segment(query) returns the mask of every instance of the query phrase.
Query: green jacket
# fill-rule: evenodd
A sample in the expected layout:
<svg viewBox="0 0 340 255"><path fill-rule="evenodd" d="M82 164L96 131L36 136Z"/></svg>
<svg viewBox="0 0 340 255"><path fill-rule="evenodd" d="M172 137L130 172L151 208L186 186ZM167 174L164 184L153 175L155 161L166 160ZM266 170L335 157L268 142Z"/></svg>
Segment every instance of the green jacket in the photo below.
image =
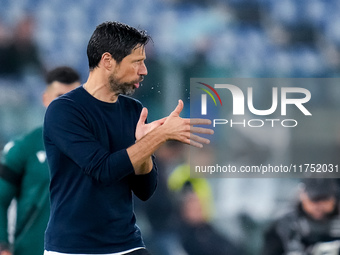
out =
<svg viewBox="0 0 340 255"><path fill-rule="evenodd" d="M6 144L3 151L0 168L0 243L8 243L8 233L7 228L8 224L7 209L14 198L17 202L17 208L16 223L14 237L14 243L11 244L14 255L42 255L44 248L44 232L46 228L49 216L49 173L43 141L42 132L42 128L40 127L21 137Z"/></svg>

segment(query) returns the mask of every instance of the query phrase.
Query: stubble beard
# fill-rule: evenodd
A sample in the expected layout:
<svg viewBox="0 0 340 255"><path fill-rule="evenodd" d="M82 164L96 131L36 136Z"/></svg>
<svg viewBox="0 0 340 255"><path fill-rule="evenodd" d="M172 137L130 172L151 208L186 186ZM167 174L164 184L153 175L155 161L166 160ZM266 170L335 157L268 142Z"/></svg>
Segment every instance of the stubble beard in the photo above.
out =
<svg viewBox="0 0 340 255"><path fill-rule="evenodd" d="M109 83L111 91L115 93L117 95L123 94L124 95L131 95L134 93L135 89L134 82L130 83L124 82L126 83L122 83L118 82L114 75L115 74L111 74L109 78Z"/></svg>

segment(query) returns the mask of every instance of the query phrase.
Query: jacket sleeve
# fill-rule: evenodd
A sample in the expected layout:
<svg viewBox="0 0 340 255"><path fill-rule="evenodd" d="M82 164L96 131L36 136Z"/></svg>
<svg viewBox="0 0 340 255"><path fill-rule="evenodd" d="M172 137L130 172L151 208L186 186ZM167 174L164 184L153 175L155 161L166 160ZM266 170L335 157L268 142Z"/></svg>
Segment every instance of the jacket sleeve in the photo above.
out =
<svg viewBox="0 0 340 255"><path fill-rule="evenodd" d="M0 164L0 242L2 245L8 243L8 209L10 204L12 200L18 193L20 189L21 181L25 166L26 162L26 152L23 148L22 143L22 139L17 139L6 144L2 152Z"/></svg>
<svg viewBox="0 0 340 255"><path fill-rule="evenodd" d="M158 174L157 167L154 160L154 156L152 156L153 164L153 168L148 174L142 175L134 175L136 174L131 175L130 183L131 189L134 193L140 200L145 201L149 199L152 196L156 189L158 180Z"/></svg>
<svg viewBox="0 0 340 255"><path fill-rule="evenodd" d="M8 182L1 178L0 179L0 244L7 244L8 242L8 214L7 214L9 206L16 192L16 190L14 186Z"/></svg>

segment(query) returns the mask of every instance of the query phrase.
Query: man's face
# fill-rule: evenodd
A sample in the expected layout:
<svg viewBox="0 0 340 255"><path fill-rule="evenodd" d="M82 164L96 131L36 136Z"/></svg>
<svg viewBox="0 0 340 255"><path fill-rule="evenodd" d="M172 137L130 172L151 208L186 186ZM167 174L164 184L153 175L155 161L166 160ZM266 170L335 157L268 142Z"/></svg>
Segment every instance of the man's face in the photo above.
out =
<svg viewBox="0 0 340 255"><path fill-rule="evenodd" d="M309 216L315 220L322 220L324 219L330 214L334 211L336 205L336 201L335 197L331 197L323 200L315 201L311 200L305 192L303 192L300 197L303 209Z"/></svg>
<svg viewBox="0 0 340 255"><path fill-rule="evenodd" d="M66 84L56 81L54 81L47 87L43 95L43 103L46 108L55 98L56 98L74 89L79 86L80 86L80 82L75 82L71 84Z"/></svg>
<svg viewBox="0 0 340 255"><path fill-rule="evenodd" d="M190 193L184 195L184 199L182 207L182 215L185 221L189 223L190 224L199 224L206 221L202 204L198 196L194 192L190 192Z"/></svg>
<svg viewBox="0 0 340 255"><path fill-rule="evenodd" d="M143 77L147 74L147 69L144 62L146 58L145 53L145 47L139 45L133 50L132 50L131 54L127 55L120 63L116 65L112 73L109 78L109 83L112 91L118 94L124 94L129 95L133 93L135 89L139 87L141 81L143 81Z"/></svg>

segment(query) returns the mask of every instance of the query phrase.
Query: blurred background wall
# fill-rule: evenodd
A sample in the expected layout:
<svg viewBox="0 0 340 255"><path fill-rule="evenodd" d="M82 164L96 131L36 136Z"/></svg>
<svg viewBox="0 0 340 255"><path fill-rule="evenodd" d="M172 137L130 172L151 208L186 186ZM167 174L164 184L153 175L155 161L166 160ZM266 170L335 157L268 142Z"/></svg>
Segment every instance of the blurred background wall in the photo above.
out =
<svg viewBox="0 0 340 255"><path fill-rule="evenodd" d="M147 0L143 1L125 0L73 0L26 0L20 1L0 0L0 146L3 147L8 140L41 124L45 110L40 100L44 84L44 72L60 65L68 65L79 71L84 83L88 73L86 49L89 38L97 25L108 20L116 20L148 31L154 41L147 46L147 58L146 63L149 73L141 87L135 94L149 110L149 121L154 120L169 114L177 103L178 97L185 101L184 118L189 116L190 89L190 78L237 77L241 78L274 77L340 77L340 2L336 0L236 0ZM261 246L261 232L267 222L271 220L279 210L294 201L297 180L255 179L225 179L208 181L212 183L215 204L214 221L221 231L231 236L239 244L247 243L249 254L256 254ZM331 86L330 89L310 86L314 97L327 98L326 103L319 108L334 118L338 112L339 104L340 86ZM325 151L328 157L331 152L335 160L338 152L337 121L326 126L333 131L323 139L330 144L331 151ZM170 174L174 165L185 162L184 153L179 153L167 167ZM306 142L311 136L299 134L292 134L295 143Z"/></svg>
<svg viewBox="0 0 340 255"><path fill-rule="evenodd" d="M84 82L88 73L86 50L87 42L97 24L109 20L117 20L148 31L154 41L148 46L147 61L149 72L142 89L137 92L135 96L141 99L146 106L157 104L157 107L150 107L151 117L155 119L168 113L176 103L178 98L189 99L189 77L333 77L339 75L340 67L340 3L335 0L236 0L190 1L170 0L142 1L122 0L112 1L104 0L98 3L92 0L73 1L59 0L44 1L40 0L12 1L1 0L0 17L0 72L2 93L0 102L8 111L1 110L1 144L10 136L36 124L39 117L30 116L29 112L39 111L39 106L34 105L43 85L42 75L44 71L59 65L70 65L80 72Z"/></svg>

